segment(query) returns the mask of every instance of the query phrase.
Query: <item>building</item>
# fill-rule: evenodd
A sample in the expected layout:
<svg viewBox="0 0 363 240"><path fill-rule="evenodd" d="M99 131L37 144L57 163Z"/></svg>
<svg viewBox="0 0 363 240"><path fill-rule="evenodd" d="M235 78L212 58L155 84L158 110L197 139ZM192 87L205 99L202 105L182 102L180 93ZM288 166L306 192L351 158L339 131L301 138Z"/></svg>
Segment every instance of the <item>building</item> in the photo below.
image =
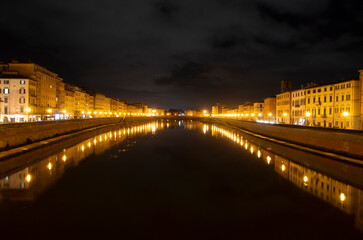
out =
<svg viewBox="0 0 363 240"><path fill-rule="evenodd" d="M276 96L272 96L264 99L264 109L263 114L265 122L266 121L272 122L276 120Z"/></svg>
<svg viewBox="0 0 363 240"><path fill-rule="evenodd" d="M227 105L219 103L216 103L216 105L212 107L212 116L218 116L222 114L227 114L227 113L230 109L231 108L227 106Z"/></svg>
<svg viewBox="0 0 363 240"><path fill-rule="evenodd" d="M240 105L238 105L238 113L239 119L248 120L252 120L252 114L254 110L253 105L253 103L249 102L245 102L244 104Z"/></svg>
<svg viewBox="0 0 363 240"><path fill-rule="evenodd" d="M300 88L302 89L295 90L291 92L291 124L298 125L305 125L306 123L305 119L306 107L306 91L304 88Z"/></svg>
<svg viewBox="0 0 363 240"><path fill-rule="evenodd" d="M75 106L75 96L74 98L75 93L72 88L68 88L68 87L66 84L63 92L64 98L64 106L62 111L63 115L63 118L66 119L74 118Z"/></svg>
<svg viewBox="0 0 363 240"><path fill-rule="evenodd" d="M253 104L253 113L251 114L254 121L255 120L262 120L263 118L264 106L264 102L257 102Z"/></svg>
<svg viewBox="0 0 363 240"><path fill-rule="evenodd" d="M4 71L11 72L22 75L35 82L36 86L36 108L32 110L32 115L36 116L37 120L44 119L51 119L55 112L60 112L59 103L60 105L59 99L60 89L57 91L63 79L58 76L58 74L54 73L43 67L31 62L22 62L12 61L14 62L0 64L0 68Z"/></svg>
<svg viewBox="0 0 363 240"><path fill-rule="evenodd" d="M291 110L291 92L286 92L276 95L276 122L286 124L290 124Z"/></svg>
<svg viewBox="0 0 363 240"><path fill-rule="evenodd" d="M306 119L306 125L312 126L333 127L333 122L334 116L333 112L334 102L334 87L332 83L328 85L323 85L311 87L306 89L306 111L305 115Z"/></svg>
<svg viewBox="0 0 363 240"><path fill-rule="evenodd" d="M3 72L0 76L0 100L1 104L0 113L0 122L5 123L10 122L14 122L35 121L36 119L35 111L37 106L36 101L36 81L35 81L28 77L21 75L16 72Z"/></svg>
<svg viewBox="0 0 363 240"><path fill-rule="evenodd" d="M359 80L350 80L334 84L334 127L348 129L359 129L360 123L360 97L361 99L360 91Z"/></svg>

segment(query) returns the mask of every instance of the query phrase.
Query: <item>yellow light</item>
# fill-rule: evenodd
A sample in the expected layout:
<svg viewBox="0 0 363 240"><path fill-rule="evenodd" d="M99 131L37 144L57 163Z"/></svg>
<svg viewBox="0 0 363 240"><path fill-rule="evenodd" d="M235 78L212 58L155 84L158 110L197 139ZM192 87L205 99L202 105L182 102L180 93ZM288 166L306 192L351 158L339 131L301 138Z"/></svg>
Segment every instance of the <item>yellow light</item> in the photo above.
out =
<svg viewBox="0 0 363 240"><path fill-rule="evenodd" d="M258 158L262 157L261 156L261 151L259 149L257 153Z"/></svg>
<svg viewBox="0 0 363 240"><path fill-rule="evenodd" d="M84 114L86 112L83 111L80 113Z"/></svg>
<svg viewBox="0 0 363 240"><path fill-rule="evenodd" d="M287 113L283 113L283 116L287 116Z"/></svg>
<svg viewBox="0 0 363 240"><path fill-rule="evenodd" d="M261 112L260 114L259 112L258 116L262 116Z"/></svg>
<svg viewBox="0 0 363 240"><path fill-rule="evenodd" d="M65 114L68 112L65 110L61 111Z"/></svg>
<svg viewBox="0 0 363 240"><path fill-rule="evenodd" d="M52 113L52 109L47 109L48 114L49 113Z"/></svg>
<svg viewBox="0 0 363 240"><path fill-rule="evenodd" d="M27 174L26 179L27 182L29 183L31 180L31 175L29 174Z"/></svg>
<svg viewBox="0 0 363 240"><path fill-rule="evenodd" d="M281 166L281 170L284 171L286 170L286 168L284 164Z"/></svg>
<svg viewBox="0 0 363 240"><path fill-rule="evenodd" d="M249 115L247 112L246 116L250 116Z"/></svg>
<svg viewBox="0 0 363 240"><path fill-rule="evenodd" d="M89 141L88 146L89 147L91 147L91 143Z"/></svg>
<svg viewBox="0 0 363 240"><path fill-rule="evenodd" d="M268 116L272 116L272 113L268 113Z"/></svg>
<svg viewBox="0 0 363 240"><path fill-rule="evenodd" d="M250 151L252 155L254 151L254 148L251 146Z"/></svg>
<svg viewBox="0 0 363 240"><path fill-rule="evenodd" d="M254 112L253 114L252 112L251 116L255 116Z"/></svg>
<svg viewBox="0 0 363 240"><path fill-rule="evenodd" d="M268 156L265 158L267 159L267 163L270 164L271 160L271 158L272 157Z"/></svg>
<svg viewBox="0 0 363 240"><path fill-rule="evenodd" d="M31 110L31 108L26 108L25 110L28 114Z"/></svg>
<svg viewBox="0 0 363 240"><path fill-rule="evenodd" d="M311 113L310 112L306 112L305 114L307 117L311 116Z"/></svg>
<svg viewBox="0 0 363 240"><path fill-rule="evenodd" d="M94 114L98 114L97 113L95 110Z"/></svg>
<svg viewBox="0 0 363 240"><path fill-rule="evenodd" d="M99 112L99 114L103 114L103 112Z"/></svg>
<svg viewBox="0 0 363 240"><path fill-rule="evenodd" d="M308 182L308 177L306 176L304 176L303 180L305 183Z"/></svg>
<svg viewBox="0 0 363 240"><path fill-rule="evenodd" d="M81 149L83 152L85 148L84 149L84 145L83 146L82 144Z"/></svg>
<svg viewBox="0 0 363 240"><path fill-rule="evenodd" d="M340 195L340 199L341 201L345 201L346 197L344 193L341 193Z"/></svg>
<svg viewBox="0 0 363 240"><path fill-rule="evenodd" d="M63 155L62 160L65 162L67 159L66 155Z"/></svg>
<svg viewBox="0 0 363 240"><path fill-rule="evenodd" d="M345 117L349 116L349 113L347 112L343 112L343 116Z"/></svg>
<svg viewBox="0 0 363 240"><path fill-rule="evenodd" d="M52 164L50 162L47 166L47 167L50 171L52 168Z"/></svg>

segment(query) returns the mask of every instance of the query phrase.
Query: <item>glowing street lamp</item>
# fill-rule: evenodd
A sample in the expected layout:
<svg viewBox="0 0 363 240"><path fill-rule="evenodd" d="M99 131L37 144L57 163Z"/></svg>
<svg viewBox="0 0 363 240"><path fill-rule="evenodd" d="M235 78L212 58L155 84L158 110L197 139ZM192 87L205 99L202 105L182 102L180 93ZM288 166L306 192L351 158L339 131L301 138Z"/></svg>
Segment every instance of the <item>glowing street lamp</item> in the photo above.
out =
<svg viewBox="0 0 363 240"><path fill-rule="evenodd" d="M347 117L349 116L349 112L344 112L341 114L345 117L344 130L346 127Z"/></svg>
<svg viewBox="0 0 363 240"><path fill-rule="evenodd" d="M311 113L309 112L305 112L305 116L307 117L306 121L306 125L310 124L309 123L308 119L311 115Z"/></svg>

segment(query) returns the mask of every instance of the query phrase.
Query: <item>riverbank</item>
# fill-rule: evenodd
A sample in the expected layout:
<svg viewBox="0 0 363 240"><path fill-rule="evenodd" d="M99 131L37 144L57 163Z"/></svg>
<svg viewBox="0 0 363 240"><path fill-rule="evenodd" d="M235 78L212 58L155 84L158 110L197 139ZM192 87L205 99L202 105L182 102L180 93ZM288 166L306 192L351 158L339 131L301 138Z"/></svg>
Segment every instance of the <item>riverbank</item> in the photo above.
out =
<svg viewBox="0 0 363 240"><path fill-rule="evenodd" d="M251 135L291 147L321 155L339 160L356 164L363 165L363 132L361 131L334 129L306 127L290 125L278 125L257 123L238 120L208 118L210 119L204 119L205 122L224 125L230 127L232 127Z"/></svg>
<svg viewBox="0 0 363 240"><path fill-rule="evenodd" d="M125 127L136 124L153 121L155 118L127 118L123 119L113 118L105 118L103 119L69 120L66 121L26 123L22 124L8 124L0 126L1 142L3 147L5 145L0 152L0 161L15 156L30 152L34 155L34 150L46 148L47 147L54 148L56 144L67 140L78 139L75 141L79 141L79 136L87 137L98 132L114 127L118 128L121 127Z"/></svg>

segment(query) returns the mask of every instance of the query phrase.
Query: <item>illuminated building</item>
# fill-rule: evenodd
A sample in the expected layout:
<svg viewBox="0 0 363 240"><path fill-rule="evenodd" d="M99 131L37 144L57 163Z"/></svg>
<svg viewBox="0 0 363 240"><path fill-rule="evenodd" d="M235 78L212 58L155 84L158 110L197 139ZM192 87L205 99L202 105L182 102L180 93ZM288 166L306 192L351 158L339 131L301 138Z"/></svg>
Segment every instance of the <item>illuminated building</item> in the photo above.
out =
<svg viewBox="0 0 363 240"><path fill-rule="evenodd" d="M291 123L295 125L305 125L306 100L306 93L305 89L300 89L292 91L291 92Z"/></svg>
<svg viewBox="0 0 363 240"><path fill-rule="evenodd" d="M163 116L165 115L165 111L164 109L154 108L149 108L148 111L148 116Z"/></svg>
<svg viewBox="0 0 363 240"><path fill-rule="evenodd" d="M257 102L253 104L253 108L252 119L255 120L262 120L263 118L264 106L264 102Z"/></svg>
<svg viewBox="0 0 363 240"><path fill-rule="evenodd" d="M36 100L36 82L29 78L19 74L10 72L6 73L3 72L3 74L0 74L0 98L1 102L0 115L0 122L6 123L7 122L16 122L33 121L35 120Z"/></svg>
<svg viewBox="0 0 363 240"><path fill-rule="evenodd" d="M305 114L306 118L306 125L312 126L333 127L333 121L334 115L333 111L334 103L334 87L332 84L326 85L319 85L318 87L316 83L315 86L306 89L306 110Z"/></svg>
<svg viewBox="0 0 363 240"><path fill-rule="evenodd" d="M348 81L341 82L333 85L334 89L334 127L348 129L359 129L360 123L359 125L360 117L360 101L361 95L360 97L359 80L350 80Z"/></svg>
<svg viewBox="0 0 363 240"><path fill-rule="evenodd" d="M276 96L272 96L264 99L264 109L263 113L264 117L264 120L269 121L275 121L276 119Z"/></svg>
<svg viewBox="0 0 363 240"><path fill-rule="evenodd" d="M245 102L244 104L240 105L238 105L238 118L244 120L252 120L252 114L254 109L253 107L253 103L249 102Z"/></svg>
<svg viewBox="0 0 363 240"><path fill-rule="evenodd" d="M280 123L289 124L290 124L291 108L290 110L291 102L291 92L286 92L276 95L276 122Z"/></svg>
<svg viewBox="0 0 363 240"><path fill-rule="evenodd" d="M291 116L291 91L292 85L291 81L286 80L282 80L281 83L281 93L277 95L276 96L276 122L280 123L289 124L290 124Z"/></svg>
<svg viewBox="0 0 363 240"><path fill-rule="evenodd" d="M61 85L59 83L63 81L58 75L59 74L54 73L43 67L31 62L20 62L14 61L9 63L1 64L1 66L5 71L10 72L16 73L24 76L32 80L36 85L36 109L32 109L32 115L35 115L37 120L42 119L52 119L53 113L57 111L59 107L59 96L60 92L57 88Z"/></svg>
<svg viewBox="0 0 363 240"><path fill-rule="evenodd" d="M65 87L64 92L64 107L62 111L63 115L63 118L66 119L73 118L74 113L75 109L75 101L74 94L76 94L72 90Z"/></svg>

